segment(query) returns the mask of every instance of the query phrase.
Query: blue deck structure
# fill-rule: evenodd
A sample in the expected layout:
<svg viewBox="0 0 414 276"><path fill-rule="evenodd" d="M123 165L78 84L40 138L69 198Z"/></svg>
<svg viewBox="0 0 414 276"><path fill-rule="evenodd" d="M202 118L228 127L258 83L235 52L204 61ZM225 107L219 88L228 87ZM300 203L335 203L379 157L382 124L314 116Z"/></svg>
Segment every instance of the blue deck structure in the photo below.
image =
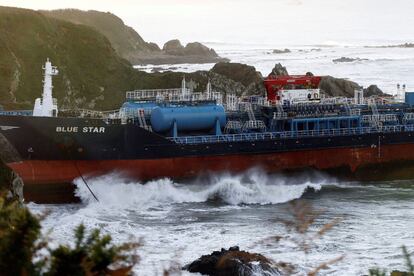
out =
<svg viewBox="0 0 414 276"><path fill-rule="evenodd" d="M0 113L0 117L1 115L14 116L31 116L33 115L33 111L31 110L15 110L7 111L1 110Z"/></svg>

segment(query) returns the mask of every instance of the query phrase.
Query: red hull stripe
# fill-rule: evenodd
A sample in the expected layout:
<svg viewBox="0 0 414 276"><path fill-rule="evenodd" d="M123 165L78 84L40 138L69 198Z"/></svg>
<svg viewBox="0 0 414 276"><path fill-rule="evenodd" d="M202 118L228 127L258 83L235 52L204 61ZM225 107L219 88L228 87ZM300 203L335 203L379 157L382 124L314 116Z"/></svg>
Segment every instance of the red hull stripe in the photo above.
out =
<svg viewBox="0 0 414 276"><path fill-rule="evenodd" d="M7 164L21 176L26 184L57 183L71 182L79 176L79 171L84 176L96 176L116 171L123 173L132 178L144 180L163 177L179 178L192 176L209 171L223 171L240 172L255 166L259 166L269 172L273 172L290 169L313 168L323 170L347 166L353 171L362 166L366 165L400 161L414 160L414 143L404 145L390 145L368 148L344 148L290 152L267 154L231 155L200 157L187 157L145 160L110 160L80 161L58 160L52 161L30 160Z"/></svg>

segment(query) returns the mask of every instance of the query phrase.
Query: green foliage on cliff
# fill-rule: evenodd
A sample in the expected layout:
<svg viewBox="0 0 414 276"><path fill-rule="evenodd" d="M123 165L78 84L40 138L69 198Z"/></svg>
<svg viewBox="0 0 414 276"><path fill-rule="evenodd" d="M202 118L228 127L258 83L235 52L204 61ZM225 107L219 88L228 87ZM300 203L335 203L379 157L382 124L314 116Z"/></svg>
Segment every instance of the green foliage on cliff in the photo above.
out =
<svg viewBox="0 0 414 276"><path fill-rule="evenodd" d="M0 72L2 76L0 80L0 103L6 107L15 107L31 108L35 98L41 94L42 84L42 66L48 56L54 64L60 68L60 76L55 78L54 87L55 96L60 100L60 106L81 106L93 108L95 105L104 108L114 107L114 98L119 100L121 96L120 91L124 91L128 86L128 78L134 73L129 63L118 56L105 36L88 27L54 19L35 11L12 8L0 7Z"/></svg>
<svg viewBox="0 0 414 276"><path fill-rule="evenodd" d="M135 70L129 62L119 57L106 37L90 27L48 17L40 12L18 8L0 7L0 104L7 109L32 109L35 98L41 96L43 72L42 66L49 56L53 65L58 66L59 74L53 79L54 95L58 100L59 108L85 108L101 110L117 109L124 100L125 91L136 89L146 89L180 87L181 80L184 74L171 72L151 74ZM193 79L197 82L195 89L200 85L205 86L207 79L207 73L199 73L187 74L187 80Z"/></svg>
<svg viewBox="0 0 414 276"><path fill-rule="evenodd" d="M102 12L90 10L91 11L83 11L75 9L61 9L63 10L42 11L42 13L48 16L78 24L80 24L92 27L107 37L118 54L125 59L129 60L137 54L137 52L144 52L161 51L158 47L153 44L147 43L133 28L126 26L122 20L114 14L107 12Z"/></svg>

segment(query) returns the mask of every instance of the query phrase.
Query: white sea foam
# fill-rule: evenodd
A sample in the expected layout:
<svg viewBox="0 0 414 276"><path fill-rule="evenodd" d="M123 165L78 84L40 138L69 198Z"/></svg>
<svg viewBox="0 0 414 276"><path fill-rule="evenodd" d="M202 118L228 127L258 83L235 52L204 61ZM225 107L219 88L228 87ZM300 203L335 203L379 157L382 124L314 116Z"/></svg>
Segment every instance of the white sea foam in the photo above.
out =
<svg viewBox="0 0 414 276"><path fill-rule="evenodd" d="M190 203L205 202L209 200L220 200L227 204L233 205L248 204L275 204L287 202L294 199L300 198L307 189L311 188L315 190L320 190L325 180L321 178L313 181L309 180L304 180L303 182L287 183L292 180L290 178L274 175L268 175L257 170L252 170L248 172L240 174L227 174L213 175L206 179L201 179L186 183L175 182L166 178L142 183L129 181L116 174L107 175L102 177L87 180L88 184L101 203L107 206L133 206L138 209L147 209L155 206L176 203ZM83 202L87 203L94 204L95 200L93 196L86 187L82 180L78 179L74 182L77 186L77 194Z"/></svg>

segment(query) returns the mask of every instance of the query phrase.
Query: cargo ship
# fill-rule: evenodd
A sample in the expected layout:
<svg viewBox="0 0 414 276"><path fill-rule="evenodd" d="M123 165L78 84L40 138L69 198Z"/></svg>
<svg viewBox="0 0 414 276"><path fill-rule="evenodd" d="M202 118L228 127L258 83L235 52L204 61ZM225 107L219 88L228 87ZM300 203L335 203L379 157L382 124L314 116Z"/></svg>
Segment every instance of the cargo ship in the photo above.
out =
<svg viewBox="0 0 414 276"><path fill-rule="evenodd" d="M44 85L42 97L36 100L32 116L21 114L8 114L0 116L0 157L21 181L25 200L45 203L74 201L74 180L80 178L87 182L89 178L116 172L127 178L143 181L160 178L187 178L215 172L241 172L256 166L267 172L285 172L310 169L354 177L402 178L414 176L414 122L413 94L401 91L396 98L365 98L362 90L356 90L354 98L325 98L318 87L321 77L309 75L297 76L271 76L263 80L268 95L240 97L228 93L224 95L213 90L209 82L205 92L194 92L187 88L184 78L180 88L172 89L126 91L126 101L117 111L103 112L84 110L58 110L57 102L52 95L52 77L59 72L48 59L44 67Z"/></svg>

